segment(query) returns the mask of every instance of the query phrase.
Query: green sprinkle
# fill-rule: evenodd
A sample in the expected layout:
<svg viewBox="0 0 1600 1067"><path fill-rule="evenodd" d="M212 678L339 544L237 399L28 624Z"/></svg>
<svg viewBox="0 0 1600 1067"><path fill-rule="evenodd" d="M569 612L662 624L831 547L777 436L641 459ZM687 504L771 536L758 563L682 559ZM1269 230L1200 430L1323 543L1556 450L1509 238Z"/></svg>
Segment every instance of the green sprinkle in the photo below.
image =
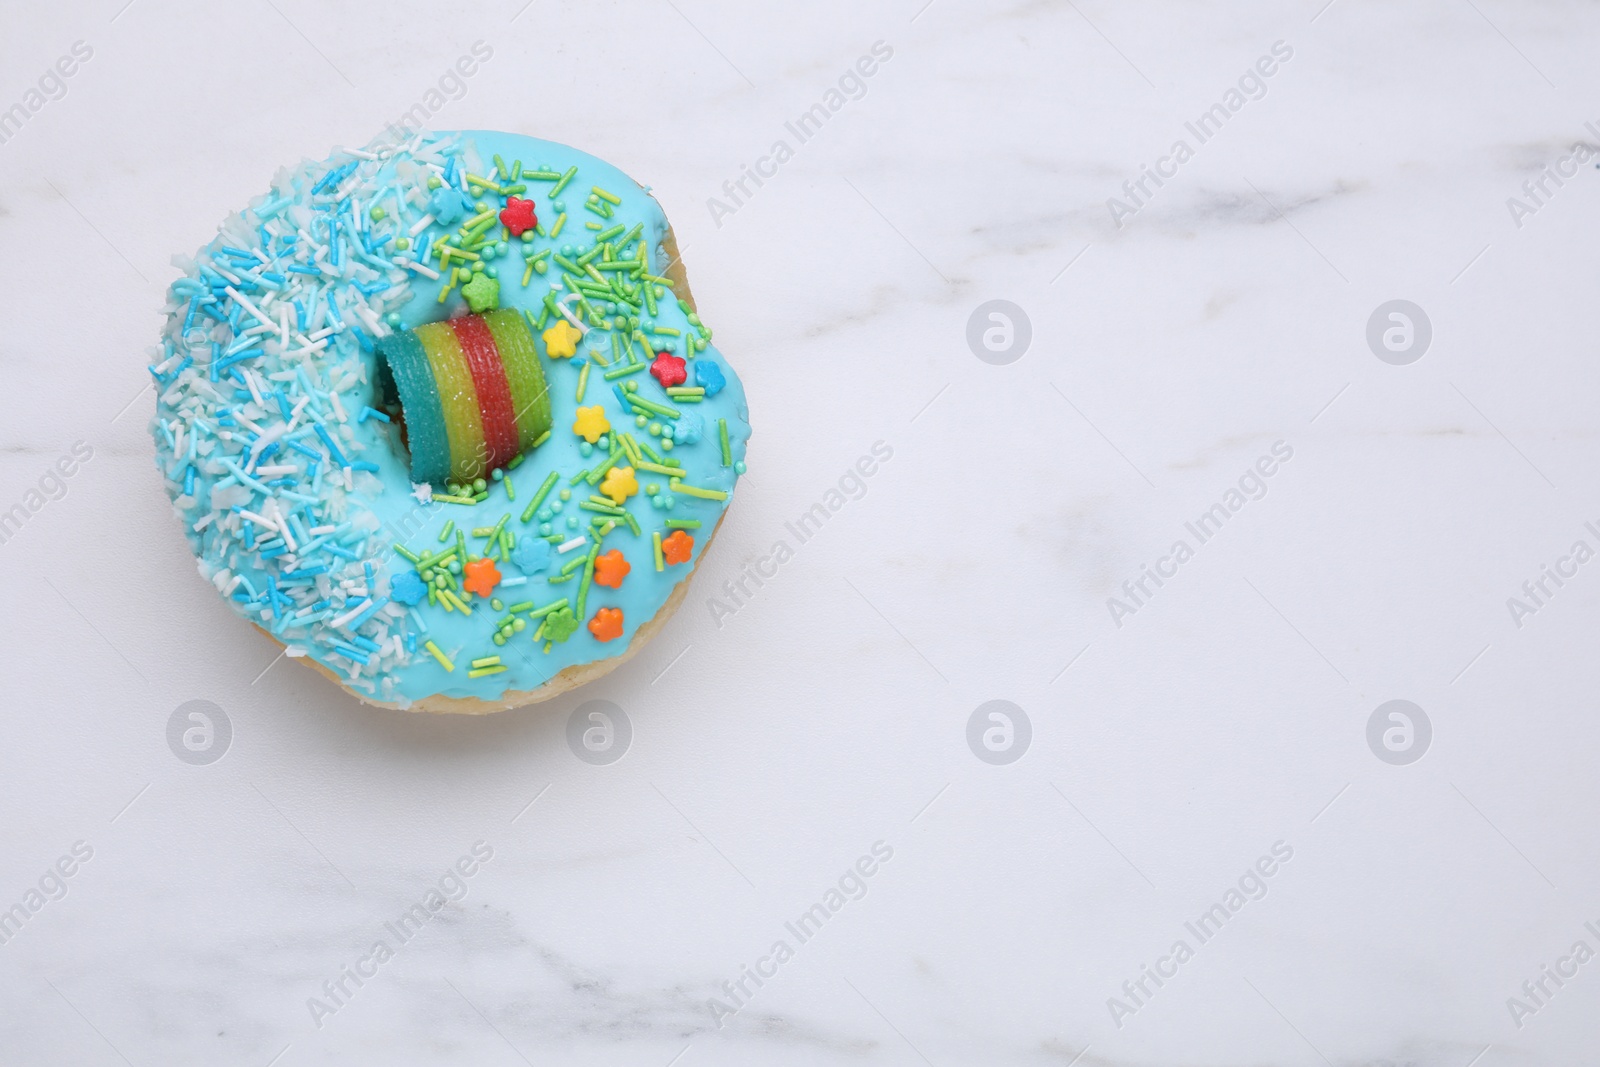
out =
<svg viewBox="0 0 1600 1067"><path fill-rule="evenodd" d="M664 560L662 546L662 539L659 531L652 531L652 542L655 570L659 572L664 571Z"/></svg>
<svg viewBox="0 0 1600 1067"><path fill-rule="evenodd" d="M477 527L472 530L472 536L476 538L488 538L496 535L498 531L499 527Z"/></svg>
<svg viewBox="0 0 1600 1067"><path fill-rule="evenodd" d="M626 513L622 510L606 505L597 504L590 501L583 501L578 504L581 509L602 514L609 516L620 516Z"/></svg>
<svg viewBox="0 0 1600 1067"><path fill-rule="evenodd" d="M674 477L682 476L683 468L642 461L635 464L636 469L648 472L662 474Z"/></svg>
<svg viewBox="0 0 1600 1067"><path fill-rule="evenodd" d="M535 449L548 440L551 435L551 430L546 430L536 439L530 447Z"/></svg>
<svg viewBox="0 0 1600 1067"><path fill-rule="evenodd" d="M704 387L693 387L676 386L665 389L667 393L670 397L677 398L703 397L704 393Z"/></svg>
<svg viewBox="0 0 1600 1067"><path fill-rule="evenodd" d="M560 194L562 190L576 173L578 166L574 165L567 170L560 178L556 185L551 190L549 195L552 200Z"/></svg>
<svg viewBox="0 0 1600 1067"><path fill-rule="evenodd" d="M478 502L473 498L434 493L431 498L433 502L472 506Z"/></svg>
<svg viewBox="0 0 1600 1067"><path fill-rule="evenodd" d="M396 552L414 564L419 563L419 557L408 550L405 546L398 542L392 546Z"/></svg>
<svg viewBox="0 0 1600 1067"><path fill-rule="evenodd" d="M595 560L599 552L600 546L597 542L591 548L586 558L576 604L575 615L581 620L585 613L585 606L587 593L592 582Z"/></svg>
<svg viewBox="0 0 1600 1067"><path fill-rule="evenodd" d="M589 474L587 479L590 485L596 485L607 471L617 464L621 460L626 458L626 453L619 445L616 449L603 464L597 467Z"/></svg>
<svg viewBox="0 0 1600 1067"><path fill-rule="evenodd" d="M438 540L440 543L444 543L450 538L454 531L455 527L455 523L453 519L449 519L439 535Z"/></svg>
<svg viewBox="0 0 1600 1067"><path fill-rule="evenodd" d="M539 170L535 171L525 171L521 176L522 178L546 181L554 181L560 179L562 176L556 172L544 170Z"/></svg>
<svg viewBox="0 0 1600 1067"><path fill-rule="evenodd" d="M540 488L536 493L521 516L520 522L526 524L533 518L535 513L556 483L559 477L558 473L552 470L547 476Z"/></svg>
<svg viewBox="0 0 1600 1067"><path fill-rule="evenodd" d="M474 679L480 677L501 673L508 670L507 666L501 665L469 670L468 675L469 679Z"/></svg>
<svg viewBox="0 0 1600 1067"><path fill-rule="evenodd" d="M654 402L641 397L636 394L629 394L628 403L638 409L667 418L678 418L681 413L672 407Z"/></svg>
<svg viewBox="0 0 1600 1067"><path fill-rule="evenodd" d="M625 228L623 224L619 223L597 234L596 240L600 242L608 241L617 235L623 232Z"/></svg>
<svg viewBox="0 0 1600 1067"><path fill-rule="evenodd" d="M524 454L520 452L509 461L504 469L511 472L521 465L525 458Z"/></svg>
<svg viewBox="0 0 1600 1067"><path fill-rule="evenodd" d="M567 607L570 602L565 598L561 598L543 607L530 610L528 614L534 618L539 618Z"/></svg>
<svg viewBox="0 0 1600 1067"><path fill-rule="evenodd" d="M718 423L722 462L722 466L727 467L732 465L731 449L726 418L719 418Z"/></svg>
<svg viewBox="0 0 1600 1067"><path fill-rule="evenodd" d="M629 527L632 533L636 536L640 536L642 532L636 520L632 514L625 511L622 517Z"/></svg>
<svg viewBox="0 0 1600 1067"><path fill-rule="evenodd" d="M482 668L501 664L501 658L497 655L472 660L470 664L472 668Z"/></svg>
<svg viewBox="0 0 1600 1067"><path fill-rule="evenodd" d="M427 640L424 645L425 648L447 672L453 672L454 668L454 663L439 648L433 640Z"/></svg>
<svg viewBox="0 0 1600 1067"><path fill-rule="evenodd" d="M585 397L586 388L590 370L590 365L587 361L582 364L579 374L579 378L576 389L575 402L581 404Z"/></svg>
<svg viewBox="0 0 1600 1067"><path fill-rule="evenodd" d="M621 205L621 199L617 196L597 186L591 186L591 192L602 199L614 205Z"/></svg>
<svg viewBox="0 0 1600 1067"><path fill-rule="evenodd" d="M638 372L646 368L647 364L640 362L632 362L604 371L603 378L608 381Z"/></svg>
<svg viewBox="0 0 1600 1067"><path fill-rule="evenodd" d="M561 212L558 217L549 234L552 239L558 236L564 226L567 219L567 213Z"/></svg>
<svg viewBox="0 0 1600 1067"><path fill-rule="evenodd" d="M671 484L671 491L675 493L681 492L686 495L704 499L724 501L728 498L728 493L724 491L707 489L700 487L683 484L675 478Z"/></svg>
<svg viewBox="0 0 1600 1067"><path fill-rule="evenodd" d="M698 529L702 525L701 520L695 519L667 519L665 525L670 529Z"/></svg>

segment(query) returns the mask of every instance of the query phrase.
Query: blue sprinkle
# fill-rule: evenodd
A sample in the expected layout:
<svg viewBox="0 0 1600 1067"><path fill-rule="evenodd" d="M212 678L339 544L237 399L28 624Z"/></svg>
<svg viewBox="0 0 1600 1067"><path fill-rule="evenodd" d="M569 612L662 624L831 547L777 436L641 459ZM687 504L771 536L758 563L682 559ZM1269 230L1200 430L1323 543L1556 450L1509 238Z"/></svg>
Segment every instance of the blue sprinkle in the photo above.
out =
<svg viewBox="0 0 1600 1067"><path fill-rule="evenodd" d="M704 388L706 397L714 396L722 390L726 384L724 375L720 367L713 362L705 360L699 360L694 363L696 384Z"/></svg>

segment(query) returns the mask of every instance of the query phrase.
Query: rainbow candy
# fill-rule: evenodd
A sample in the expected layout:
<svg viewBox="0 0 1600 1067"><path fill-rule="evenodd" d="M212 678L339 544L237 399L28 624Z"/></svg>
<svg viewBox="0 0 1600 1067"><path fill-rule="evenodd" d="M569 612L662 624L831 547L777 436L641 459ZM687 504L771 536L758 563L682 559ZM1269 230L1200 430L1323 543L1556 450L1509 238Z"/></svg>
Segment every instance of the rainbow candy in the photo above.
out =
<svg viewBox="0 0 1600 1067"><path fill-rule="evenodd" d="M531 446L552 427L550 398L531 330L521 314L508 308L399 331L379 341L378 351L392 375L404 415L411 454L411 479L418 483L469 482L503 466Z"/></svg>

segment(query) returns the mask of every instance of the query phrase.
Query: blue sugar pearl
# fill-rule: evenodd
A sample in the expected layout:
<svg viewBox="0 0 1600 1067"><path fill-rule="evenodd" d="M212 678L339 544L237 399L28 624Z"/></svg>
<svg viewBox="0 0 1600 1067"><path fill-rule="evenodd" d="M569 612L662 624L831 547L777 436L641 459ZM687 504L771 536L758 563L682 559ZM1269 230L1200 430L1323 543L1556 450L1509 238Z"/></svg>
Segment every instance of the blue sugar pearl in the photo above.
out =
<svg viewBox="0 0 1600 1067"><path fill-rule="evenodd" d="M549 506L544 506L537 510L536 517L542 522L548 522L552 517L552 512Z"/></svg>
<svg viewBox="0 0 1600 1067"><path fill-rule="evenodd" d="M664 505L667 510L672 510L675 506L675 498L670 494L664 494Z"/></svg>
<svg viewBox="0 0 1600 1067"><path fill-rule="evenodd" d="M608 435L601 435L598 439L596 445L602 450L609 450L609 440Z"/></svg>
<svg viewBox="0 0 1600 1067"><path fill-rule="evenodd" d="M565 506L565 502L559 501L560 500L554 502L550 505L550 509L553 514L561 512Z"/></svg>
<svg viewBox="0 0 1600 1067"><path fill-rule="evenodd" d="M593 445L586 441L582 441L578 444L581 457L587 458L591 456L593 452Z"/></svg>
<svg viewBox="0 0 1600 1067"><path fill-rule="evenodd" d="M568 516L566 521L569 529L576 529L579 524L579 520L577 516Z"/></svg>
<svg viewBox="0 0 1600 1067"><path fill-rule="evenodd" d="M395 312L390 312L385 317L386 324L393 328L399 328L402 320L399 314Z"/></svg>
<svg viewBox="0 0 1600 1067"><path fill-rule="evenodd" d="M741 460L736 462L734 465L734 469L737 474L743 475L746 471L746 466L745 462Z"/></svg>
<svg viewBox="0 0 1600 1067"><path fill-rule="evenodd" d="M552 534L552 525L548 522L544 522L539 526L540 535L547 537Z"/></svg>
<svg viewBox="0 0 1600 1067"><path fill-rule="evenodd" d="M484 273L491 278L497 278L498 274L497 267L493 265L490 265L484 268Z"/></svg>
<svg viewBox="0 0 1600 1067"><path fill-rule="evenodd" d="M652 495L650 499L653 507L659 509L664 506L664 500L662 495L658 493Z"/></svg>

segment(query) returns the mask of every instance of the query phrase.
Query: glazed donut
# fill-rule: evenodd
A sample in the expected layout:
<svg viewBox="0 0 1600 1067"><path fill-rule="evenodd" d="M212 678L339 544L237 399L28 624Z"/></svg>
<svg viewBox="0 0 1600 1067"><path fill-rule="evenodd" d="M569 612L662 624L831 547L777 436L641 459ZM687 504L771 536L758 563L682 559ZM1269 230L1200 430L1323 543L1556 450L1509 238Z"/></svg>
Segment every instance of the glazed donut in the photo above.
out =
<svg viewBox="0 0 1600 1067"><path fill-rule="evenodd" d="M155 459L202 574L239 614L364 702L419 711L485 713L547 699L610 671L639 649L673 613L731 501L750 433L744 392L694 308L670 225L652 195L612 166L572 148L519 135L478 131L418 134L281 170L267 193L227 220L171 286L159 348L153 350Z"/></svg>

